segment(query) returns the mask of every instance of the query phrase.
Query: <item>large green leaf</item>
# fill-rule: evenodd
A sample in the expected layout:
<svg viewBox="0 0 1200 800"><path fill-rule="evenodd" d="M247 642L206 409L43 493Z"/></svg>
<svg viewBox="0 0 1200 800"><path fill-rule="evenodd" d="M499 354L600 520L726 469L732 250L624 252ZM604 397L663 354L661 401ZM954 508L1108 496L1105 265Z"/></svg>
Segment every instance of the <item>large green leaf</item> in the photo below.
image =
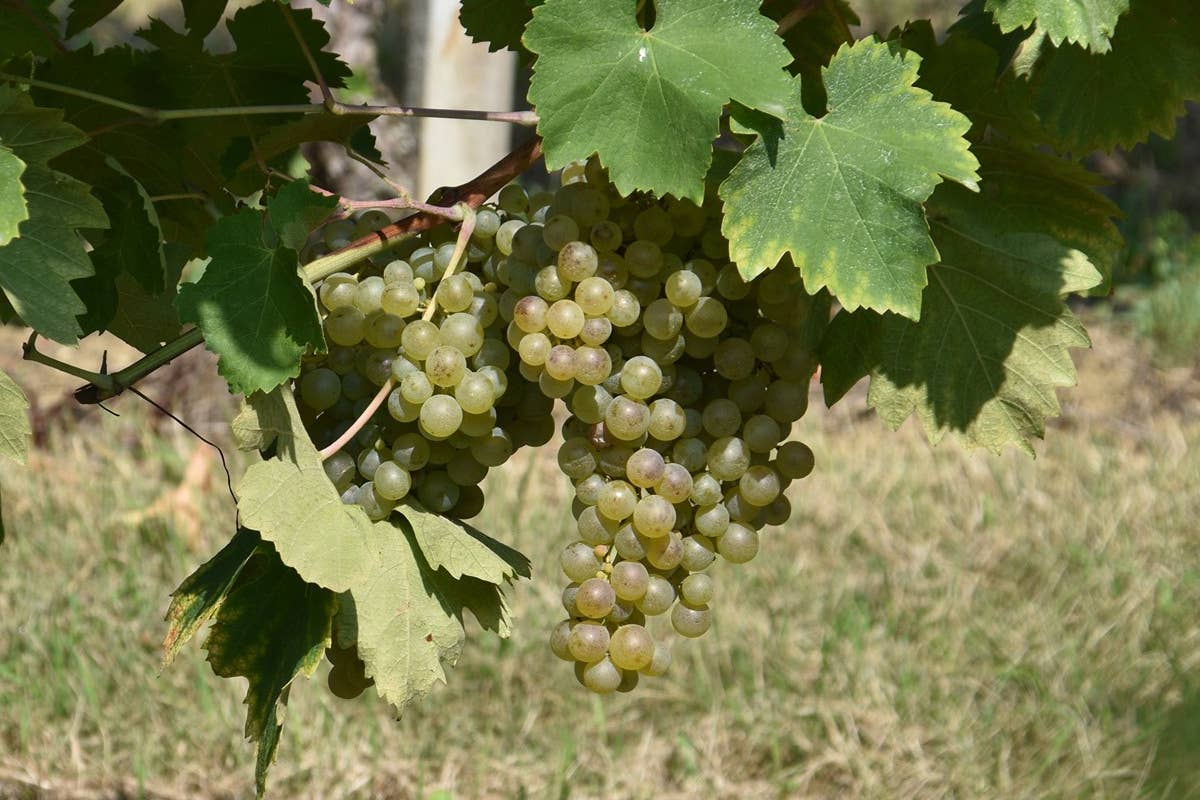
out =
<svg viewBox="0 0 1200 800"><path fill-rule="evenodd" d="M1075 370L1068 349L1089 345L1087 334L1062 301L1066 294L1086 291L1098 284L1120 250L1120 239L1110 219L1116 208L1091 188L1082 168L1035 152L983 150L982 192L976 195L949 183L939 188L929 203L932 230L943 261L930 270L931 282L924 294L922 319L917 323L892 314L841 311L824 340L823 377L829 403L835 402L862 374L872 374L868 402L894 428L915 412L934 442L951 432L972 445L999 451L1009 444L1032 453L1031 439L1043 435L1046 419L1060 412L1055 389L1074 384Z"/></svg>
<svg viewBox="0 0 1200 800"><path fill-rule="evenodd" d="M505 48L515 51L526 57L530 56L521 41L525 28L531 17L533 9L545 0L462 0L460 11L460 23L474 41L487 43L491 52Z"/></svg>
<svg viewBox="0 0 1200 800"><path fill-rule="evenodd" d="M1090 53L1075 45L1064 45L1052 53L1033 73L1033 105L1058 147L1083 155L1091 150L1133 146L1153 133L1169 138L1174 134L1176 118L1183 114L1187 100L1200 98L1200 5L1194 0L1135 0L1129 13L1123 16L1112 39L1112 50L1104 54Z"/></svg>
<svg viewBox="0 0 1200 800"><path fill-rule="evenodd" d="M789 252L811 292L826 286L847 309L865 307L919 318L927 267L938 260L921 205L944 176L974 187L978 164L963 137L971 122L947 105L933 101L928 92L914 87L921 58L891 45L865 40L841 49L824 72L830 112L822 118L811 117L803 108L796 85L782 129L767 125L719 189L726 206L722 230L730 241L730 255L747 279L775 266Z"/></svg>
<svg viewBox="0 0 1200 800"><path fill-rule="evenodd" d="M66 37L72 37L109 15L121 4L124 0L71 0L71 13L67 20Z"/></svg>
<svg viewBox="0 0 1200 800"><path fill-rule="evenodd" d="M535 10L523 41L538 57L528 95L539 114L547 165L552 169L597 152L616 187L624 194L639 189L701 200L722 107L732 99L752 108L782 114L790 88L784 67L792 60L769 19L759 14L757 0L657 0L657 20L649 31L641 29L635 16L637 0L550 0Z"/></svg>
<svg viewBox="0 0 1200 800"><path fill-rule="evenodd" d="M239 528L232 539L216 554L188 576L172 594L172 600L165 618L169 626L164 639L162 663L164 668L170 665L179 651L199 630L202 626L216 615L242 569L258 548L260 538L256 532Z"/></svg>
<svg viewBox="0 0 1200 800"><path fill-rule="evenodd" d="M296 250L276 245L277 235L263 214L248 209L216 222L208 235L208 255L212 258L199 282L181 286L176 303L182 321L195 323L204 333L206 347L218 356L218 369L235 392L247 394L271 390L299 373L301 355L310 347L323 351L325 343L313 292L300 275Z"/></svg>
<svg viewBox="0 0 1200 800"><path fill-rule="evenodd" d="M267 772L276 755L288 691L295 678L313 674L331 640L332 621L336 608L334 593L302 580L296 572L284 565L274 553L267 551L254 556L242 570L233 589L225 596L204 646L214 672L221 677L246 677L249 683L245 700L247 711L245 735L257 744L256 781L259 798L264 794Z"/></svg>
<svg viewBox="0 0 1200 800"><path fill-rule="evenodd" d="M445 666L457 662L465 637L463 610L469 610L485 628L506 636L509 628L503 597L497 585L467 576L456 581L446 571L433 569L410 534L387 522L377 523L371 541L375 556L373 572L352 589L358 652L381 697L401 711L410 702L427 694L437 683L446 681Z"/></svg>
<svg viewBox="0 0 1200 800"><path fill-rule="evenodd" d="M181 333L182 326L174 303L182 270L188 258L189 248L177 242L168 242L164 249L166 268L163 292L155 294L150 293L128 273L118 275L115 282L116 296L116 310L107 327L107 331L143 352L150 352Z"/></svg>
<svg viewBox="0 0 1200 800"><path fill-rule="evenodd" d="M275 456L250 466L235 489L242 523L274 544L284 562L298 571L304 579L340 593L360 584L373 567L372 525L361 507L343 504L338 493L326 475L318 453L305 431L291 391L279 389L269 394L252 398L256 409L253 413L260 430L268 430L261 440L274 447Z"/></svg>
<svg viewBox="0 0 1200 800"><path fill-rule="evenodd" d="M1111 48L1110 41L1120 16L1129 9L1130 0L987 0L986 7L994 16L1000 28L1005 32L1035 24L1056 46L1065 41L1079 45L1095 52L1106 52Z"/></svg>
<svg viewBox="0 0 1200 800"><path fill-rule="evenodd" d="M57 21L50 9L50 0L0 0L0 61L30 53L37 56L48 56L55 52L57 41Z"/></svg>
<svg viewBox="0 0 1200 800"><path fill-rule="evenodd" d="M19 223L17 237L0 247L0 287L23 320L42 334L59 342L74 343L83 331L76 318L86 309L70 282L94 274L79 228L99 229L108 226L102 205L90 193L89 186L46 165L49 160L87 141L77 128L62 122L62 112L34 107L28 95L0 86L0 140L11 153L26 165L21 177L29 217Z"/></svg>
<svg viewBox="0 0 1200 800"><path fill-rule="evenodd" d="M25 169L25 164L12 150L0 143L0 246L6 245L18 235L19 224L28 219L28 208L21 176Z"/></svg>
<svg viewBox="0 0 1200 800"><path fill-rule="evenodd" d="M416 542L432 567L445 569L455 580L467 575L493 584L499 584L517 576L530 577L530 563L524 555L479 531L468 524L427 511L414 501L398 507L399 512L411 525Z"/></svg>
<svg viewBox="0 0 1200 800"><path fill-rule="evenodd" d="M32 429L29 418L29 402L23 390L4 372L0 371L0 455L21 463L25 462L28 455L29 440L32 434Z"/></svg>

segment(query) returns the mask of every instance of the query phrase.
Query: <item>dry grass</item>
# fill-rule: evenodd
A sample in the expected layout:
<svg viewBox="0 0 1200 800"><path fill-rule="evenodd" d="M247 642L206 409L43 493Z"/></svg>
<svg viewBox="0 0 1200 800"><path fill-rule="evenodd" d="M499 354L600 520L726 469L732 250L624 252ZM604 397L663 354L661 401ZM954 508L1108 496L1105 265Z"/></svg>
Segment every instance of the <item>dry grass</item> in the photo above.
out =
<svg viewBox="0 0 1200 800"><path fill-rule="evenodd" d="M951 444L932 449L912 427L888 434L852 400L830 413L815 407L799 432L818 452L819 470L795 490L795 521L770 535L761 558L741 569L720 568L719 622L707 638L676 647L677 666L670 678L647 682L632 696L600 699L586 695L543 645L559 599L553 556L568 527L566 488L548 455L525 455L488 480L492 503L480 526L510 540L535 559L535 578L515 592L516 631L506 643L476 635L447 686L396 723L376 701L337 702L317 684L297 687L272 783L275 797L631 797L1100 798L1200 796L1200 620L1200 538L1200 395L1194 373L1155 374L1126 340L1109 334L1082 360L1083 382L1037 460L965 453ZM251 751L240 740L242 686L213 678L196 646L159 677L157 648L168 591L228 534L233 512L214 465L211 489L197 501L205 525L194 539L176 515L132 517L179 487L197 445L129 400L119 400L120 420L93 413L78 422L51 424L29 470L2 469L8 540L0 555L0 797L245 797L251 792ZM231 401L199 381L180 394L180 374L151 387L208 432L219 429Z"/></svg>

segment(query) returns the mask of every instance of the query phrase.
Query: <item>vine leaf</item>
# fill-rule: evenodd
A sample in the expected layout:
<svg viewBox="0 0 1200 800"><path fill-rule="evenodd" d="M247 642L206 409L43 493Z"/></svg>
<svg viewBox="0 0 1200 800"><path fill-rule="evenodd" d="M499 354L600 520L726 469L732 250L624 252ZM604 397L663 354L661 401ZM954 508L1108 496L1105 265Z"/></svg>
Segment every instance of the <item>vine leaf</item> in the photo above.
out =
<svg viewBox="0 0 1200 800"><path fill-rule="evenodd" d="M280 240L286 247L299 251L304 245L311 231L321 223L337 206L338 200L335 196L319 194L311 190L307 181L293 181L280 189L268 205L268 217Z"/></svg>
<svg viewBox="0 0 1200 800"><path fill-rule="evenodd" d="M182 271L190 248L177 242L167 242L164 248L166 271L163 292L155 294L149 293L130 273L124 272L117 276L115 283L116 295L116 310L107 327L108 331L144 353L149 352L179 334L182 326L174 304Z"/></svg>
<svg viewBox="0 0 1200 800"><path fill-rule="evenodd" d="M916 87L920 56L866 39L841 48L824 73L830 112L818 120L805 111L796 85L783 127L758 123L760 135L719 189L726 209L722 230L730 242L730 254L747 280L774 266L789 252L811 292L825 286L849 310L864 307L919 318L927 266L938 260L921 205L944 176L975 188L978 164L964 137L970 126L970 120Z"/></svg>
<svg viewBox="0 0 1200 800"><path fill-rule="evenodd" d="M416 542L432 568L443 568L455 579L468 576L498 585L519 575L526 578L530 576L530 562L523 554L484 534L468 524L427 511L414 501L399 507L399 513L410 523Z"/></svg>
<svg viewBox="0 0 1200 800"><path fill-rule="evenodd" d="M239 527L232 539L216 554L188 576L172 594L172 599L165 619L168 624L163 644L162 668L169 666L182 648L199 630L202 626L216 615L242 569L256 551L261 540L256 532Z"/></svg>
<svg viewBox="0 0 1200 800"><path fill-rule="evenodd" d="M1057 50L1033 73L1033 106L1058 147L1081 154L1097 149L1132 146L1154 133L1169 138L1174 134L1176 118L1183 114L1185 101L1200 97L1200 40L1194 34L1200 27L1200 5L1190 0L1137 0L1118 24L1109 53L1089 53L1077 46L1067 44Z"/></svg>
<svg viewBox="0 0 1200 800"><path fill-rule="evenodd" d="M66 36L70 38L108 16L112 12L121 4L124 0L72 0L66 28Z"/></svg>
<svg viewBox="0 0 1200 800"><path fill-rule="evenodd" d="M69 282L94 274L78 228L101 229L108 224L103 208L85 184L49 167L47 161L86 142L86 136L76 128L62 122L62 111L36 108L27 95L8 88L0 88L0 142L26 165L21 177L29 216L19 224L17 237L0 246L0 286L20 317L41 334L64 343L74 343L83 332L76 318L87 309Z"/></svg>
<svg viewBox="0 0 1200 800"><path fill-rule="evenodd" d="M435 684L446 681L445 666L457 663L465 638L463 610L469 610L485 628L506 636L509 630L507 611L498 585L467 576L456 580L445 570L433 568L410 532L388 522L376 523L371 542L375 555L373 572L352 589L358 652L381 697L399 709L428 693Z"/></svg>
<svg viewBox="0 0 1200 800"><path fill-rule="evenodd" d="M30 53L36 56L50 56L55 50L58 21L50 10L51 0L0 0L0 51L8 57Z"/></svg>
<svg viewBox="0 0 1200 800"><path fill-rule="evenodd" d="M26 165L12 150L0 143L0 247L6 245L18 236L19 225L29 218L24 188L20 180Z"/></svg>
<svg viewBox="0 0 1200 800"><path fill-rule="evenodd" d="M242 570L233 589L224 597L204 646L214 672L221 677L246 677L249 683L244 703L247 707L246 737L257 743L256 782L258 797L264 795L267 772L277 752L288 691L295 678L312 676L331 640L333 617L337 608L334 593L306 582L271 551L256 554Z"/></svg>
<svg viewBox="0 0 1200 800"><path fill-rule="evenodd" d="M749 107L781 115L790 89L785 67L792 59L769 18L758 14L758 0L657 0L657 20L648 32L637 24L635 0L550 0L535 10L524 37L525 45L538 56L528 96L540 115L538 130L544 138L547 167L554 169L597 152L622 195L640 189L701 201L722 107L731 99Z"/></svg>
<svg viewBox="0 0 1200 800"><path fill-rule="evenodd" d="M235 392L269 391L299 373L300 359L309 346L323 352L325 344L314 294L299 272L297 251L274 243L283 235L292 240L309 207L290 202L290 193L280 203L269 202L267 216L248 209L218 220L208 235L208 254L211 259L199 281L181 286L176 303L182 321L196 323L204 333L206 347L219 356L218 368ZM306 184L298 184L307 192Z"/></svg>
<svg viewBox="0 0 1200 800"><path fill-rule="evenodd" d="M522 44L521 39L534 8L542 4L543 0L462 0L460 11L460 23L475 42L487 43L490 53L506 48L521 54L526 59L532 57Z"/></svg>
<svg viewBox="0 0 1200 800"><path fill-rule="evenodd" d="M1089 346L1087 334L1062 300L1066 294L1084 292L1101 282L1120 250L1121 239L1110 219L1117 209L1092 189L1081 167L1038 153L985 148L980 195L951 184L941 185L928 204L934 236L942 257L924 294L922 319L917 323L894 314L840 311L828 330L824 344L823 373L827 402L833 404L862 375L871 373L868 403L893 428L915 413L935 443L951 432L971 444L998 452L1010 444L1032 454L1031 438L1043 436L1046 419L1060 412L1055 388L1073 385L1076 373L1068 349Z"/></svg>
<svg viewBox="0 0 1200 800"><path fill-rule="evenodd" d="M846 0L817 0L805 4L805 14L787 29L783 36L785 43L794 59L788 68L791 73L801 76L804 105L811 113L820 114L825 110L827 100L821 78L821 69L827 66L832 57L842 45L854 39L849 26L858 26L862 22ZM792 0L768 0L764 5L764 13L781 23L797 12L797 4Z"/></svg>
<svg viewBox="0 0 1200 800"><path fill-rule="evenodd" d="M29 418L29 402L23 390L5 373L0 370L0 455L24 464L28 455L29 440L32 434L32 429Z"/></svg>
<svg viewBox="0 0 1200 800"><path fill-rule="evenodd" d="M291 391L279 388L269 394L252 397L256 418L268 447L274 447L275 456L250 466L235 489L242 523L275 545L283 562L297 570L304 579L339 593L359 584L370 571L374 560L371 542L372 526L361 506L345 505L326 475L319 454L306 433ZM241 438L245 436L247 417L243 417Z"/></svg>
<svg viewBox="0 0 1200 800"><path fill-rule="evenodd" d="M1036 22L1037 29L1045 34L1053 44L1058 45L1066 41L1099 53L1108 51L1111 47L1110 40L1120 18L1129 8L1130 0L1074 0L1067 2L1060 0L987 0L986 7L993 15L999 27L1006 33L1019 28L1028 28Z"/></svg>

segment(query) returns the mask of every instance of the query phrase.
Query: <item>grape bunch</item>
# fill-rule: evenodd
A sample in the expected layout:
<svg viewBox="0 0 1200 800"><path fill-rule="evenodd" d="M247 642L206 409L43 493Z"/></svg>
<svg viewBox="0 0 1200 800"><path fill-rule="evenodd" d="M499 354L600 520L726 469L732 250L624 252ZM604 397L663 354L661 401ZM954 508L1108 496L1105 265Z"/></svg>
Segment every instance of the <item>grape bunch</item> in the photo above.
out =
<svg viewBox="0 0 1200 800"><path fill-rule="evenodd" d="M302 411L317 446L326 448L325 471L346 502L360 505L374 521L413 501L437 513L467 519L483 509L482 479L522 446L543 446L555 435L555 401L567 406L557 464L574 485L575 534L561 553L566 617L550 633L552 653L574 664L578 681L595 692L629 691L643 675L664 675L671 662L670 637L699 637L710 628L717 587L709 568L719 557L738 565L756 557L763 527L785 523L792 511L784 489L813 470L813 452L788 435L807 407L818 308L793 269L771 270L748 282L729 261L717 203L619 195L595 160L568 165L558 191L529 194L515 183L501 190L497 204L479 209L470 239L463 248L450 230L430 231L367 263L358 274L337 273L317 288L329 352L307 358L296 383ZM389 221L377 211L326 225L307 255L341 247ZM350 650L336 652L337 691L352 695L366 686Z"/></svg>
<svg viewBox="0 0 1200 800"><path fill-rule="evenodd" d="M760 529L787 521L792 510L783 490L812 471L814 454L803 443L786 441L793 423L805 413L813 367L808 333L813 299L804 290L796 270L777 270L747 283L728 259L717 204L617 195L593 161L564 170L564 185L554 196L529 199L513 186L500 196L500 206L515 217L502 225L496 246L508 260L497 266L496 277L505 287L499 313L510 320L505 335L520 357L520 374L550 397L565 399L569 412L557 461L575 486L576 539L561 552L561 568L570 582L562 596L567 615L550 634L554 655L574 663L579 682L599 693L632 690L641 675L661 675L670 664L670 650L647 628L647 618L664 616L676 635L693 638L708 631L716 585L707 568L719 557L740 565L758 553Z"/></svg>

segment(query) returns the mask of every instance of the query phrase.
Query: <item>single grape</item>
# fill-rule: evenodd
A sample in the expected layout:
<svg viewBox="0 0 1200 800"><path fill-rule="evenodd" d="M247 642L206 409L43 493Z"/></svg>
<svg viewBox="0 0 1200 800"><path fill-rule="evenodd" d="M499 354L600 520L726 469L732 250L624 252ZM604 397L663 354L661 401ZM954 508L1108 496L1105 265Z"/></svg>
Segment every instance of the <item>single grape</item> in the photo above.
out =
<svg viewBox="0 0 1200 800"><path fill-rule="evenodd" d="M621 370L621 389L630 397L636 400L645 400L655 394L661 386L663 375L662 369L649 358L645 356L636 356L626 361Z"/></svg>
<svg viewBox="0 0 1200 800"><path fill-rule="evenodd" d="M666 468L666 464L661 454L651 448L641 448L631 456L626 464L626 472L629 482L635 486L644 489L651 488L661 480Z"/></svg>
<svg viewBox="0 0 1200 800"><path fill-rule="evenodd" d="M667 579L657 575L651 575L648 582L646 593L636 602L637 608L648 616L656 616L669 610L674 603L676 598L675 589Z"/></svg>
<svg viewBox="0 0 1200 800"><path fill-rule="evenodd" d="M642 625L630 624L619 627L610 637L609 654L612 661L617 667L627 670L639 670L648 666L653 659L655 643L650 633Z"/></svg>
<svg viewBox="0 0 1200 800"><path fill-rule="evenodd" d="M698 532L708 537L714 538L722 536L728 528L730 521L729 511L724 504L719 502L714 504L701 506L697 508L693 515L693 525Z"/></svg>
<svg viewBox="0 0 1200 800"><path fill-rule="evenodd" d="M812 450L802 442L787 442L780 446L775 456L774 465L781 475L789 480L796 479L802 479L811 474L815 464L815 460Z"/></svg>
<svg viewBox="0 0 1200 800"><path fill-rule="evenodd" d="M612 609L616 599L615 591L608 581L602 578L592 577L582 582L575 600L576 606L582 615L595 619L601 619L609 614Z"/></svg>
<svg viewBox="0 0 1200 800"><path fill-rule="evenodd" d="M479 353L485 342L484 326L479 319L467 313L461 312L449 315L442 323L439 330L439 340L441 345L447 346L457 349L466 357L472 357Z"/></svg>
<svg viewBox="0 0 1200 800"><path fill-rule="evenodd" d="M706 605L702 605L694 607L684 603L677 603L672 610L671 619L672 626L677 633L688 638L697 638L705 634L711 626L712 617L710 609Z"/></svg>
<svg viewBox="0 0 1200 800"><path fill-rule="evenodd" d="M781 487L779 476L775 470L765 465L751 465L739 479L739 492L748 502L755 506L764 507L770 504L780 495Z"/></svg>
<svg viewBox="0 0 1200 800"><path fill-rule="evenodd" d="M614 692L622 685L623 675L621 671L609 658L605 657L595 663L589 664L583 669L582 680L583 685L590 690L599 694L606 694Z"/></svg>
<svg viewBox="0 0 1200 800"><path fill-rule="evenodd" d="M680 532L672 532L668 535L652 539L646 542L646 560L656 569L666 572L673 570L681 564L683 556L682 538Z"/></svg>
<svg viewBox="0 0 1200 800"><path fill-rule="evenodd" d="M691 573L703 571L715 560L715 546L708 537L701 535L692 535L683 539L683 556L680 564L681 568Z"/></svg>
<svg viewBox="0 0 1200 800"><path fill-rule="evenodd" d="M674 528L676 520L676 513L673 504L663 497L656 495L648 495L638 500L632 515L635 529L643 536L649 538L665 537Z"/></svg>
<svg viewBox="0 0 1200 800"><path fill-rule="evenodd" d="M596 558L593 548L581 542L576 542L566 547L560 557L560 564L564 573L570 580L581 583L593 577L600 568L600 561Z"/></svg>
<svg viewBox="0 0 1200 800"><path fill-rule="evenodd" d="M323 411L333 406L340 399L342 382L338 374L327 368L318 368L305 374L300 382L300 400L307 406L316 411Z"/></svg>
<svg viewBox="0 0 1200 800"><path fill-rule="evenodd" d="M410 473L394 461L389 460L381 463L375 471L373 479L375 491L384 499L394 502L400 500L409 493L412 483Z"/></svg>
<svg viewBox="0 0 1200 800"><path fill-rule="evenodd" d="M569 639L572 628L572 624L571 620L562 620L553 628L550 637L550 648L553 654L558 658L565 661L574 661L574 658L569 648Z"/></svg>
<svg viewBox="0 0 1200 800"><path fill-rule="evenodd" d="M618 439L625 441L632 441L646 433L650 422L650 409L644 404L623 395L614 398L607 408L605 415L605 425L608 432Z"/></svg>
<svg viewBox="0 0 1200 800"><path fill-rule="evenodd" d="M417 320L408 324L403 331L401 344L403 353L409 359L415 361L424 361L441 343L440 329L431 322L423 320Z"/></svg>
<svg viewBox="0 0 1200 800"><path fill-rule="evenodd" d="M621 521L632 515L638 502L637 494L631 486L623 481L612 481L604 487L601 491L597 501L597 508L600 513L612 520Z"/></svg>
<svg viewBox="0 0 1200 800"><path fill-rule="evenodd" d="M637 601L644 595L648 586L650 576L645 566L639 561L620 561L613 566L613 571L610 577L611 584L618 598L629 601Z"/></svg>
<svg viewBox="0 0 1200 800"><path fill-rule="evenodd" d="M658 645L655 649L651 662L640 670L641 674L651 677L660 677L666 674L669 670L672 660L672 655L670 650L666 646Z"/></svg>
<svg viewBox="0 0 1200 800"><path fill-rule="evenodd" d="M568 649L575 660L586 663L596 662L603 658L608 648L610 640L610 634L603 624L589 622L580 622L574 626L568 638Z"/></svg>
<svg viewBox="0 0 1200 800"><path fill-rule="evenodd" d="M759 536L757 531L739 522L731 522L723 536L717 540L717 552L729 562L737 564L745 563L753 559L757 554L759 547Z"/></svg>
<svg viewBox="0 0 1200 800"><path fill-rule="evenodd" d="M671 503L681 503L688 499L691 493L693 485L693 480L690 470L681 463L666 464L662 477L654 488L657 494Z"/></svg>
<svg viewBox="0 0 1200 800"><path fill-rule="evenodd" d="M642 321L646 331L654 338L662 340L671 340L679 334L684 324L684 317L680 310L667 299L658 299L649 304L642 315Z"/></svg>
<svg viewBox="0 0 1200 800"><path fill-rule="evenodd" d="M466 371L466 360L462 352L452 347L443 345L434 349L427 358L424 366L426 374L434 385L443 388L455 387L463 378Z"/></svg>
<svg viewBox="0 0 1200 800"><path fill-rule="evenodd" d="M462 422L463 416L462 408L452 396L446 395L434 395L422 404L419 419L422 430L437 438L446 438L457 431Z"/></svg>

